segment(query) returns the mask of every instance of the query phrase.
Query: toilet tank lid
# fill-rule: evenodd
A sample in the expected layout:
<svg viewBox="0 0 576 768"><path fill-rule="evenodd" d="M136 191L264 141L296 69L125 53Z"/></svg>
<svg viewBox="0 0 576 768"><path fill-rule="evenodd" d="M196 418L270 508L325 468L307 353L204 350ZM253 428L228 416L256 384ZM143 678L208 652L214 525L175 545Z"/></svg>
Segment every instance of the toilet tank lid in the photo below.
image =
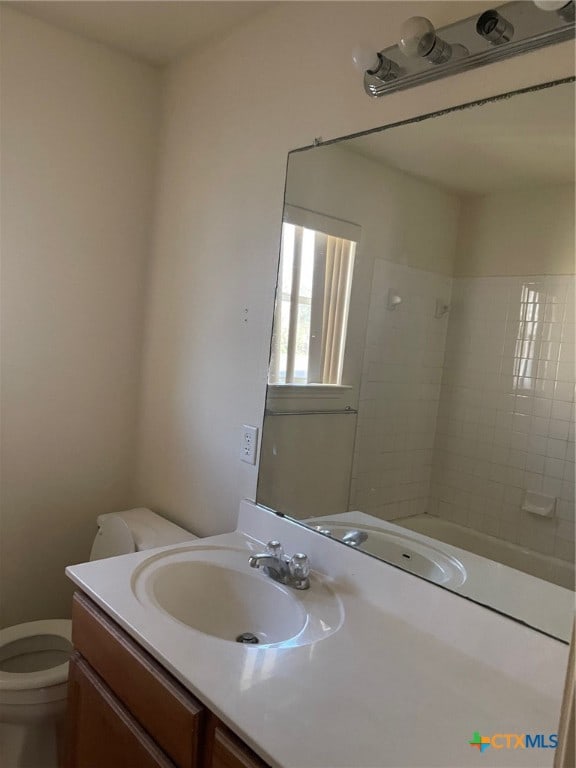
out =
<svg viewBox="0 0 576 768"><path fill-rule="evenodd" d="M129 510L101 515L97 518L97 522L100 527L104 527L110 518L120 518L125 522L129 529L134 541L135 550L140 551L189 541L197 538L196 536L146 508L135 508Z"/></svg>

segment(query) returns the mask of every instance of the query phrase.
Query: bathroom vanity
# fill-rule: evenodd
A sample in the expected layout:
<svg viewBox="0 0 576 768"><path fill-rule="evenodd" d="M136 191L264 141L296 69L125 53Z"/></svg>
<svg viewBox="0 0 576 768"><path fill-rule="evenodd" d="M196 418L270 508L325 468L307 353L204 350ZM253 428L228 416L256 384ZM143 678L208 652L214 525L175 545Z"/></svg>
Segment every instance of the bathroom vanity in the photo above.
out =
<svg viewBox="0 0 576 768"><path fill-rule="evenodd" d="M474 733L556 733L569 646L413 575L362 554L248 502L242 502L237 531L203 540L71 567L66 571L82 592L75 598L67 768L119 765L209 767L269 766L276 768L422 767L477 766L477 750L470 746ZM309 590L291 590L250 567L248 560L274 538L282 542L286 553L306 552L312 567ZM552 766L554 749L492 750L490 766ZM250 630L261 639L258 645L238 644L237 635Z"/></svg>
<svg viewBox="0 0 576 768"><path fill-rule="evenodd" d="M66 768L80 768L84 766L136 766L146 768L265 768L265 764L135 642L84 594L76 593L73 605L73 639L75 650L70 663L68 729L65 762Z"/></svg>

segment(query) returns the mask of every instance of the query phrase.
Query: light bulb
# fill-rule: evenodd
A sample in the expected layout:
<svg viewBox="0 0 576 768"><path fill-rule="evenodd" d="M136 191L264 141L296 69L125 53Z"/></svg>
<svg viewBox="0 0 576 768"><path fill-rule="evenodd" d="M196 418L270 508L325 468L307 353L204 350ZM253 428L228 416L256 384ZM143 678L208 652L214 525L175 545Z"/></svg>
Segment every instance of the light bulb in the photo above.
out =
<svg viewBox="0 0 576 768"><path fill-rule="evenodd" d="M551 12L556 11L562 8L568 4L569 0L533 0L534 4L540 9L544 11L549 11Z"/></svg>
<svg viewBox="0 0 576 768"><path fill-rule="evenodd" d="M367 71L370 72L376 72L380 67L380 59L377 52L367 46L359 45L354 48L352 54L352 59L355 67L363 74Z"/></svg>
<svg viewBox="0 0 576 768"><path fill-rule="evenodd" d="M436 39L436 35L434 27L430 21L424 17L415 16L408 19L403 23L401 30L401 38L399 44L400 51L410 58L419 57L426 57L434 47Z"/></svg>
<svg viewBox="0 0 576 768"><path fill-rule="evenodd" d="M437 36L433 25L426 17L411 17L404 22L401 29L402 35L398 45L401 52L410 58L423 58L434 65L444 64L452 58L453 50L451 45ZM462 46L459 56L468 54L467 50Z"/></svg>
<svg viewBox="0 0 576 768"><path fill-rule="evenodd" d="M533 0L534 4L541 10L549 12L555 12L564 22L569 23L575 22L576 8L574 0Z"/></svg>

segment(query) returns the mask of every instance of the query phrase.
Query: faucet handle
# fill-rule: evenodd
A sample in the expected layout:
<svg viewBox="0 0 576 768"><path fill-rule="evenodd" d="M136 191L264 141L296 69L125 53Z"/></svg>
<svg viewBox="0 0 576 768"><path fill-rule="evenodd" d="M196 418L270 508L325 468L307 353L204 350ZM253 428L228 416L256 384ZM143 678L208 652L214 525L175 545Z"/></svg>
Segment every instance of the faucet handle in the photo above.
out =
<svg viewBox="0 0 576 768"><path fill-rule="evenodd" d="M277 558L279 560L284 560L284 551L283 547L280 542L276 540L273 540L268 542L266 549L267 554Z"/></svg>
<svg viewBox="0 0 576 768"><path fill-rule="evenodd" d="M310 571L310 566L308 556L301 553L296 553L290 558L289 565L289 570L292 577L298 580L304 581L309 577Z"/></svg>

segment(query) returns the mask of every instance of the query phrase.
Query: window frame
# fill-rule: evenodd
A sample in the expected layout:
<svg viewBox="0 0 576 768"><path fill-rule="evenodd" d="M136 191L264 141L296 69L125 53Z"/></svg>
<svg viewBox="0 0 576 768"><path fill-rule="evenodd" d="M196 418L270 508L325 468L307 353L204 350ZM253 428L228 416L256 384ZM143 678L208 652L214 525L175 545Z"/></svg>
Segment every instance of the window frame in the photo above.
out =
<svg viewBox="0 0 576 768"><path fill-rule="evenodd" d="M350 301L359 252L361 233L361 227L354 223L294 205L286 204L283 213L282 226L289 224L318 232L328 236L344 239L355 243L354 265L352 270L348 302ZM271 348L271 357L267 377L268 388L272 396L321 397L331 396L338 397L352 389L352 385L314 382L300 382L270 383L270 374L273 351ZM314 308L323 307L324 280L313 279L311 303L311 334L309 350L309 376L320 375L320 361L322 312L314 311ZM281 302L283 296L281 282L282 276L279 268L276 300ZM314 333L314 327L320 322L319 332ZM348 346L348 333L344 344ZM275 310L275 324L277 315ZM313 343L314 336L317 341Z"/></svg>

